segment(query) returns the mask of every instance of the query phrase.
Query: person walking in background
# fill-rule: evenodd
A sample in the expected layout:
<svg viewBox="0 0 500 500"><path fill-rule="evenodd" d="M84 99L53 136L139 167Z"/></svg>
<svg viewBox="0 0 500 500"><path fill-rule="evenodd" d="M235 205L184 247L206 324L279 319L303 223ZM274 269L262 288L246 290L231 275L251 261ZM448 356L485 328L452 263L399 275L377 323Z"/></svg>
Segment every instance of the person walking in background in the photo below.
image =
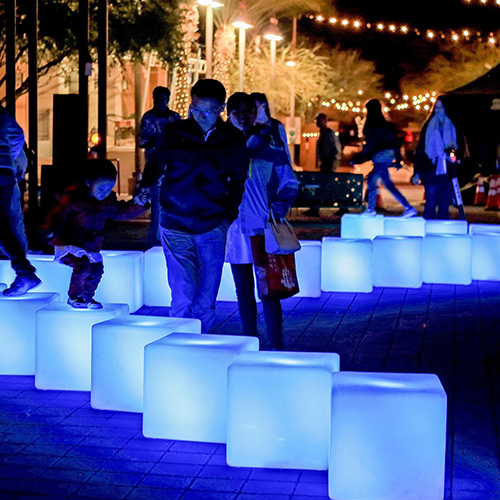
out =
<svg viewBox="0 0 500 500"><path fill-rule="evenodd" d="M228 116L234 126L246 134L250 159L250 169L239 211L238 217L229 228L226 246L226 261L230 263L235 284L240 315L244 335L257 336L257 307L254 292L253 262L251 238L263 238L264 228L269 218L271 209L277 218L284 218L298 192L298 184L282 145L277 145L269 133L269 128L264 126L254 126L256 122L256 106L251 96L238 91L229 98L227 106ZM268 338L272 349L283 350L282 311L280 299L272 296L261 297Z"/></svg>
<svg viewBox="0 0 500 500"><path fill-rule="evenodd" d="M24 231L23 217L20 200L21 194L17 183L25 173L17 171L20 170L16 164L16 160L21 155L24 144L24 135L23 131L14 118L6 111L4 107L0 105L0 245L5 255L11 260L11 264L16 274L16 278L10 286L2 292L4 296L18 296L23 295L31 289L39 285L41 281L35 274L35 269L26 257L27 247L27 241Z"/></svg>
<svg viewBox="0 0 500 500"><path fill-rule="evenodd" d="M399 167L401 160L400 146L394 125L385 119L380 101L376 99L370 99L366 105L367 113L363 131L365 142L363 150L352 159L352 164L360 164L370 160L373 164L373 169L368 175L367 181L368 201L368 209L363 213L370 216L376 216L376 211L377 183L379 178L394 197L404 208L403 217L411 217L417 215L416 209L412 207L404 196L396 187L390 178L389 167Z"/></svg>
<svg viewBox="0 0 500 500"><path fill-rule="evenodd" d="M103 260L101 253L106 220L127 220L144 213L146 209L137 197L128 202L117 200L116 195L112 190L117 181L117 170L109 160L87 160L84 182L69 187L58 196L58 203L47 216L42 231L42 238L55 247L55 260L63 264L73 268L68 294L68 305L78 309L99 309L103 306L93 298L104 271Z"/></svg>
<svg viewBox="0 0 500 500"><path fill-rule="evenodd" d="M145 157L146 163L152 160L154 152L159 140L162 136L165 126L170 123L181 120L180 115L168 108L170 96L170 91L167 87L157 86L153 91L153 108L147 111L142 117L139 130L139 146L145 149ZM159 245L159 215L160 211L159 204L159 181L157 185L151 187L151 220L148 235L148 243L151 245Z"/></svg>
<svg viewBox="0 0 500 500"><path fill-rule="evenodd" d="M422 182L425 190L425 198L424 219L449 219L449 206L453 200L452 186L449 174L450 163L456 161L456 152L458 148L456 128L447 113L443 100L439 97L435 102L432 112L422 127L418 144L416 150L414 166L414 174L412 179L415 184Z"/></svg>
<svg viewBox="0 0 500 500"><path fill-rule="evenodd" d="M215 305L222 274L227 230L238 214L248 170L248 154L244 135L229 123L224 122L220 116L225 106L226 90L218 80L204 79L197 82L192 88L189 118L166 126L152 161L147 163L138 193L144 192L163 176L160 189L160 236L167 264L168 281L172 292L170 315L174 317L189 317L201 319L203 332L208 332L215 319Z"/></svg>
<svg viewBox="0 0 500 500"><path fill-rule="evenodd" d="M291 168L293 164L288 144L288 139L285 127L281 121L271 117L269 103L267 97L264 93L255 92L250 94L255 101L257 113L256 124L267 128L269 136L276 142L281 142L283 148L286 153Z"/></svg>
<svg viewBox="0 0 500 500"><path fill-rule="evenodd" d="M319 169L321 173L328 173L335 172L340 161L342 150L339 138L333 130L327 126L327 116L323 113L319 113L316 119L316 124L319 129L319 136L316 145L316 165Z"/></svg>

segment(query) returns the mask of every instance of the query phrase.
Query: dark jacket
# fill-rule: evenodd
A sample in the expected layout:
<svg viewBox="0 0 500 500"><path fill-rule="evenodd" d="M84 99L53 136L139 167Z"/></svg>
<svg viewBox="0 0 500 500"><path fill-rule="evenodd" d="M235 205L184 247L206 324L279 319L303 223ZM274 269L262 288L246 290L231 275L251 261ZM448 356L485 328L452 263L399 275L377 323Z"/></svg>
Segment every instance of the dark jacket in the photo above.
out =
<svg viewBox="0 0 500 500"><path fill-rule="evenodd" d="M359 164L373 159L374 154L389 150L394 150L396 160L401 160L400 143L397 137L396 130L392 123L386 121L386 123L374 128L367 133L365 138L366 142L363 150L354 157L352 161L355 164Z"/></svg>
<svg viewBox="0 0 500 500"><path fill-rule="evenodd" d="M99 252L102 248L106 220L126 220L131 219L145 212L147 208L132 202L118 201L114 192L103 200L98 200L90 195L88 188L85 184L75 185L69 187L58 196L58 203L48 215L44 227L45 238L52 245L72 245L82 248L88 252Z"/></svg>
<svg viewBox="0 0 500 500"><path fill-rule="evenodd" d="M198 234L210 231L225 221L232 222L237 216L242 197L249 164L249 158L244 135L230 124L219 119L214 130L209 134L206 141L204 132L195 120L191 118L170 124L165 127L162 140L156 149L153 161L147 162L141 187L151 186L163 174L160 192L161 215L160 224L163 228Z"/></svg>
<svg viewBox="0 0 500 500"><path fill-rule="evenodd" d="M15 120L6 110L3 106L0 106L0 168L7 168L16 172L17 169L14 161L22 151L24 143L24 134L22 129Z"/></svg>

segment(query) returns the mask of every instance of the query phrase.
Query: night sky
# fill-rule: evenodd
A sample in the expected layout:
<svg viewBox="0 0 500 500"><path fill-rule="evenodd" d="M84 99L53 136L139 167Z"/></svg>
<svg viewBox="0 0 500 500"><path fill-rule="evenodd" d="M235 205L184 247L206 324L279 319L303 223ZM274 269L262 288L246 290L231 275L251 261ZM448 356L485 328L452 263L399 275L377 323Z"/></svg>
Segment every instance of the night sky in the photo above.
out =
<svg viewBox="0 0 500 500"><path fill-rule="evenodd" d="M469 5L463 0L421 0L414 2L395 0L337 0L333 4L339 18L344 15L350 18L357 17L366 22L405 23L424 32L428 29L441 30L465 28L488 32L498 30L500 26L500 6L494 5L494 0L488 0L489 5L482 5L479 0L473 0ZM378 71L385 76L384 82L387 89L398 90L399 79L407 71L416 72L425 67L428 61L440 51L439 43L427 41L423 36L385 34L365 29L355 32L341 28L332 28L327 24L319 24L304 18L299 21L299 32L308 33L327 43L340 45L347 48L355 48L361 50L363 57L375 61Z"/></svg>

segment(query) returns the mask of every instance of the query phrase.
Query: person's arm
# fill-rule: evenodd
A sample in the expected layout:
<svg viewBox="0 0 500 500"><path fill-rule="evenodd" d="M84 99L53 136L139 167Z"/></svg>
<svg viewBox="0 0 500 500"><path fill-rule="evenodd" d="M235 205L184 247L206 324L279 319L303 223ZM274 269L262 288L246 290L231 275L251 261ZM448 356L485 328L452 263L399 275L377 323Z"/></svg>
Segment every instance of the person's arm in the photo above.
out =
<svg viewBox="0 0 500 500"><path fill-rule="evenodd" d="M12 159L14 160L18 157L22 150L25 142L24 133L22 129L13 117L9 113L5 112L4 115L4 122L2 131L5 136L10 143L11 149Z"/></svg>
<svg viewBox="0 0 500 500"><path fill-rule="evenodd" d="M137 203L138 200L135 196L133 200L126 201L122 200L118 201L115 193L111 193L111 200L109 210L107 215L111 219L119 221L129 220L137 217L145 212L149 207L149 203L145 203L144 205Z"/></svg>
<svg viewBox="0 0 500 500"><path fill-rule="evenodd" d="M147 113L143 115L140 123L139 132L139 147L144 148L149 148L154 147L155 143L154 137L151 131L152 130L151 123Z"/></svg>
<svg viewBox="0 0 500 500"><path fill-rule="evenodd" d="M250 159L245 138L241 134L241 139L237 140L231 148L227 158L231 163L231 168L228 181L226 194L228 219L231 223L238 217L238 209L243 197L245 182L248 176L248 172Z"/></svg>
<svg viewBox="0 0 500 500"><path fill-rule="evenodd" d="M292 205L298 193L298 182L294 173L290 166L286 164L279 164L273 170L273 176L277 175L277 189L275 194L270 201L271 207L276 217L281 218L285 217L288 211Z"/></svg>

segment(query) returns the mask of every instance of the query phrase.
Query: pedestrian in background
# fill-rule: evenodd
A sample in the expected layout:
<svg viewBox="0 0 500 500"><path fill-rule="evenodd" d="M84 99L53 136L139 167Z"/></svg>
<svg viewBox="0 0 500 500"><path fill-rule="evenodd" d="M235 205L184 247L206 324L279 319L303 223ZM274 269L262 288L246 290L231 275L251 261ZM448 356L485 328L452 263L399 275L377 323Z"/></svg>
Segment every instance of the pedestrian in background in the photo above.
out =
<svg viewBox="0 0 500 500"><path fill-rule="evenodd" d="M155 149L161 137L166 126L170 123L181 120L181 118L179 114L169 109L170 90L166 87L158 86L153 90L153 108L147 111L142 117L139 130L139 146L145 149L145 158L146 162L152 161ZM148 233L148 243L153 246L160 244L159 237L159 215L160 211L159 202L159 180L157 184L151 188L151 220Z"/></svg>
<svg viewBox="0 0 500 500"><path fill-rule="evenodd" d="M424 219L441 219L445 220L449 218L449 206L452 202L453 198L452 184L450 178L450 163L455 162L458 146L456 129L452 121L449 117L443 99L437 98L431 113L422 127L415 155L413 182L417 184L422 181L425 192L425 198Z"/></svg>
<svg viewBox="0 0 500 500"><path fill-rule="evenodd" d="M316 165L319 169L321 173L330 173L335 172L339 164L342 152L341 144L337 135L327 124L327 116L323 113L319 113L316 119L316 124L319 129L319 136L316 145Z"/></svg>
<svg viewBox="0 0 500 500"><path fill-rule="evenodd" d="M402 161L399 142L394 125L385 119L380 101L376 99L371 99L366 104L367 113L363 131L365 142L363 150L352 159L352 164L360 164L372 160L373 168L367 177L368 207L364 214L370 216L376 216L376 211L377 183L379 179L404 208L403 217L411 217L417 215L416 209L412 207L404 196L396 187L390 178L389 167L399 168Z"/></svg>

